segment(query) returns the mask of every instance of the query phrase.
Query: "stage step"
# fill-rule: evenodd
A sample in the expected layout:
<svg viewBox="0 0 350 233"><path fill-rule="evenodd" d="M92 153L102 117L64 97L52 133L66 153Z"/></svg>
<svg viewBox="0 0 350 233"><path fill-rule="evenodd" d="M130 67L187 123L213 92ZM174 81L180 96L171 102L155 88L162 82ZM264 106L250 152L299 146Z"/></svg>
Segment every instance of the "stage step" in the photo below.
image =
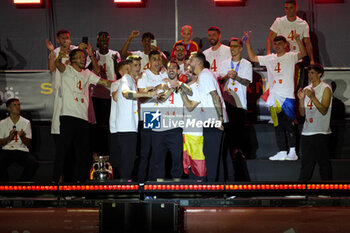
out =
<svg viewBox="0 0 350 233"><path fill-rule="evenodd" d="M252 181L296 181L298 180L301 164L301 160L293 161L272 161L265 159L257 159L253 160L247 160L247 165L251 180ZM333 180L350 180L350 174L349 170L350 164L350 159L334 159L330 160L332 167ZM312 180L320 180L319 168L316 164L313 175Z"/></svg>
<svg viewBox="0 0 350 233"><path fill-rule="evenodd" d="M52 180L53 173L54 163L53 161L40 161L39 159L38 164L38 168L32 179L33 181L38 182L51 182ZM17 164L12 164L8 169L9 182L10 181L19 181L21 173L22 173L23 169L23 167Z"/></svg>
<svg viewBox="0 0 350 233"><path fill-rule="evenodd" d="M247 143L245 147L245 151L248 158L253 159L255 158L260 159L267 159L278 151L278 149L275 138L275 130L273 124L265 123L246 125L246 131L248 135L245 136ZM350 134L350 121L335 121L331 126L332 132L330 142L330 155L332 159L350 159L350 146L349 142ZM300 133L302 128L302 127L301 124L298 128ZM300 150L299 145L297 147L298 153Z"/></svg>

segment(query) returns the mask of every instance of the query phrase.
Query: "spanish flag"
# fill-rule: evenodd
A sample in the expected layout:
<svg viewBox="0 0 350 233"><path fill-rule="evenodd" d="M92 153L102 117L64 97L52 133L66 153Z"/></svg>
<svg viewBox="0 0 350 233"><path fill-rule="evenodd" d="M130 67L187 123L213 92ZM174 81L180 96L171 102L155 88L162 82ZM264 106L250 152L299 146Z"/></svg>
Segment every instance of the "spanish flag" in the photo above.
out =
<svg viewBox="0 0 350 233"><path fill-rule="evenodd" d="M203 177L206 176L206 172L205 157L203 151L203 136L192 135L188 134L183 134L183 162L184 172L185 174L189 174L189 169L191 166L191 172L192 170L193 174L199 177Z"/></svg>
<svg viewBox="0 0 350 233"><path fill-rule="evenodd" d="M270 93L269 89L263 94L262 98L268 105L270 108L271 117L273 121L275 127L277 127L279 123L278 124L278 119L277 114L283 111L287 116L293 120L295 119L295 100L293 99L280 96L273 93Z"/></svg>

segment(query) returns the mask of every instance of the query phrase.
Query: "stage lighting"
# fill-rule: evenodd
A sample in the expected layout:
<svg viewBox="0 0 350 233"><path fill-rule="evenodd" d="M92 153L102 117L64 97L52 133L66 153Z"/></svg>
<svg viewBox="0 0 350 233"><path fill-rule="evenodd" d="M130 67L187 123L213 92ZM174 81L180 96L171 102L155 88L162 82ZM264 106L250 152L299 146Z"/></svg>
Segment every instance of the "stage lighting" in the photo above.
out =
<svg viewBox="0 0 350 233"><path fill-rule="evenodd" d="M114 0L114 3L118 3L116 4L121 3L137 3L141 4L142 2L142 0Z"/></svg>
<svg viewBox="0 0 350 233"><path fill-rule="evenodd" d="M117 7L123 7L121 8L125 7L127 8L132 7L130 8L139 7L145 7L146 3L147 0L114 0L114 4L115 3Z"/></svg>
<svg viewBox="0 0 350 233"><path fill-rule="evenodd" d="M344 0L315 0L315 3L318 3L316 4L321 3L322 5L322 3L326 4L339 3L344 3Z"/></svg>
<svg viewBox="0 0 350 233"><path fill-rule="evenodd" d="M42 0L13 0L13 3L16 4L41 4L42 2Z"/></svg>
<svg viewBox="0 0 350 233"><path fill-rule="evenodd" d="M240 3L244 1L242 0L214 0L214 2L218 2L219 4L219 2L234 3Z"/></svg>
<svg viewBox="0 0 350 233"><path fill-rule="evenodd" d="M214 3L218 6L244 6L246 1L247 0L214 0Z"/></svg>
<svg viewBox="0 0 350 233"><path fill-rule="evenodd" d="M13 2L15 5L17 9L32 9L45 8L45 1L41 0L13 0Z"/></svg>

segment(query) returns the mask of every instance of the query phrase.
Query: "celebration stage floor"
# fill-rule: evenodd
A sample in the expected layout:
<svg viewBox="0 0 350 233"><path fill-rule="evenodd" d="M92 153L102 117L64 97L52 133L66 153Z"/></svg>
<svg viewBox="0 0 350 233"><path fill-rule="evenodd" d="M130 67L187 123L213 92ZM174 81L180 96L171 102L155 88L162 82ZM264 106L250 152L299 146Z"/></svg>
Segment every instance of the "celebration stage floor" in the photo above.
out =
<svg viewBox="0 0 350 233"><path fill-rule="evenodd" d="M313 232L349 232L350 226L348 220L350 216L350 183L342 182L313 183L269 182L231 183L204 183L192 181L172 181L137 183L116 181L92 182L72 184L62 184L14 183L0 184L0 232L138 232L282 232L292 233Z"/></svg>

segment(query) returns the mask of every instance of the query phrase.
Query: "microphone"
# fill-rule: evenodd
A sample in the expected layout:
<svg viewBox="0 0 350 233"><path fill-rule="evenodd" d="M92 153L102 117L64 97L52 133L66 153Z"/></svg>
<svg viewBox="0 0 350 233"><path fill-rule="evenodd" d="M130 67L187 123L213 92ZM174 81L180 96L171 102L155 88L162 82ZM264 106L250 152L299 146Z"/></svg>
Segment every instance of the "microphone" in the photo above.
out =
<svg viewBox="0 0 350 233"><path fill-rule="evenodd" d="M16 127L17 126L13 125L13 129L15 130L14 133L15 138L17 135Z"/></svg>

